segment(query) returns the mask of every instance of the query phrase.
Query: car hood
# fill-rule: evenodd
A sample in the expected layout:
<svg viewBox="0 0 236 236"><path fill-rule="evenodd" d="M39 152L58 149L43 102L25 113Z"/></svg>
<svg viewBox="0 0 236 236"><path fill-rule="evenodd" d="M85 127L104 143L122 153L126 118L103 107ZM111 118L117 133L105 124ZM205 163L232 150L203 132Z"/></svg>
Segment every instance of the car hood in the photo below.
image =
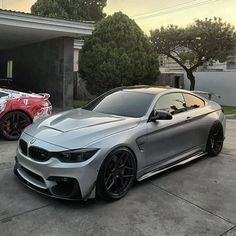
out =
<svg viewBox="0 0 236 236"><path fill-rule="evenodd" d="M55 145L71 149L74 148L81 148L86 146L96 141L119 132L135 127L139 123L139 119L135 118L130 118L100 113L95 112L82 109L75 109L70 111L55 115L45 119L37 122L25 129L25 133L33 137Z"/></svg>

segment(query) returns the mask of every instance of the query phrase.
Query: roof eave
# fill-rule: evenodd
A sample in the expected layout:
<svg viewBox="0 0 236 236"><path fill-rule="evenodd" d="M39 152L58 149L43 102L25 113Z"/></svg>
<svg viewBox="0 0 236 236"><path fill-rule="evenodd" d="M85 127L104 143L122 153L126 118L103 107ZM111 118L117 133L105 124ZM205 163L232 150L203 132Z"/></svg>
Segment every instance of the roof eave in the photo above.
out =
<svg viewBox="0 0 236 236"><path fill-rule="evenodd" d="M15 26L27 28L32 29L37 29L53 31L58 32L70 33L78 35L91 35L94 28L94 24L91 22L82 22L67 20L58 19L45 17L35 16L30 14L26 14L8 11L2 11L1 9L0 14L0 21L2 25Z"/></svg>

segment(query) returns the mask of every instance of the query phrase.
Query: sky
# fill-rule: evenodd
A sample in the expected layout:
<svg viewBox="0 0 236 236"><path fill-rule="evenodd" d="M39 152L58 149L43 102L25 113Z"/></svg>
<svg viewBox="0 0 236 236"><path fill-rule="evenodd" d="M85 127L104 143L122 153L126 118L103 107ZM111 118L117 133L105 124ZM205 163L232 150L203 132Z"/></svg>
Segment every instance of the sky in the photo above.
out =
<svg viewBox="0 0 236 236"><path fill-rule="evenodd" d="M103 10L109 15L115 13L113 12L121 11L126 14L130 17L134 19L139 26L147 33L151 30L153 30L162 26L166 26L172 24L181 26L185 26L192 23L196 19L203 19L207 17L211 18L215 16L220 17L225 21L232 24L232 25L236 26L236 0L167 0L107 0L107 7ZM27 12L30 12L30 7L36 0L0 0L0 6L4 9L8 9Z"/></svg>

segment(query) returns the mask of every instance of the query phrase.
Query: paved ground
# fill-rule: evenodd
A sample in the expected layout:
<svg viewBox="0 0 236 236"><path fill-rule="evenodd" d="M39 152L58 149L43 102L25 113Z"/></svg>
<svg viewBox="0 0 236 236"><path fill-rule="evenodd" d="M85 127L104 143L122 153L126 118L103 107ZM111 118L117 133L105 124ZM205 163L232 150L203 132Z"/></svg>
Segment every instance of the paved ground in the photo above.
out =
<svg viewBox="0 0 236 236"><path fill-rule="evenodd" d="M51 199L40 195L25 187L16 179L12 172L16 143L12 142L0 141L0 236L13 235L56 235L99 235L103 236L110 235L139 235L172 236L185 235L189 236L196 235L224 235L231 236L236 235L236 126L236 120L227 120L227 137L222 154L215 158L202 158L190 164L167 172L135 185L124 199L113 203L109 203L98 200L91 200L87 202L70 202Z"/></svg>

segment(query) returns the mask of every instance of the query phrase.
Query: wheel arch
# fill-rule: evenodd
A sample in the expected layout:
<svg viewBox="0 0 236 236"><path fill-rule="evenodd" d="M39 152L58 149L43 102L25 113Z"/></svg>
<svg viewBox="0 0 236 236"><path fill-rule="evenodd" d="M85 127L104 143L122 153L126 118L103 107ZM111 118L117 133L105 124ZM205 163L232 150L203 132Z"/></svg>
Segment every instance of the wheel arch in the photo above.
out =
<svg viewBox="0 0 236 236"><path fill-rule="evenodd" d="M215 120L211 125L208 131L208 136L210 134L212 127L216 125L220 125L223 131L224 129L224 128L220 120Z"/></svg>
<svg viewBox="0 0 236 236"><path fill-rule="evenodd" d="M137 178L137 174L138 162L137 157L135 153L131 147L129 145L125 144L121 144L119 145L118 145L111 149L107 154L102 161L100 166L98 172L99 173L102 166L106 159L111 153L120 148L127 148L133 155L135 160L136 166L136 176Z"/></svg>
<svg viewBox="0 0 236 236"><path fill-rule="evenodd" d="M13 136L9 134L8 135L4 129L4 126L3 126L5 118L6 120L8 116L10 116L16 112L20 113L29 119L29 123L28 121L27 125L30 125L33 121L32 117L25 111L20 109L14 109L12 110L11 110L5 113L0 119L0 135L4 138L8 140L17 140L19 138L23 130L24 129L19 130L22 131L17 133L19 134L17 136Z"/></svg>
<svg viewBox="0 0 236 236"><path fill-rule="evenodd" d="M137 158L134 152L129 146L129 145L120 144L109 150L109 151L104 158L99 168L96 182L94 190L94 195L98 196L106 200L117 200L121 198L126 195L129 189L137 179ZM133 179L131 181L128 186L129 186L122 195L117 198L113 198L108 197L107 193L104 193L104 183L101 183L101 178L105 172L104 171L104 166L106 163L107 159L111 154L117 150L122 149L122 148L125 149L131 153L133 157L132 159L134 160L135 164L135 175L133 175Z"/></svg>
<svg viewBox="0 0 236 236"><path fill-rule="evenodd" d="M209 143L209 138L213 128L217 126L219 126L220 130L221 129L223 137L221 138L223 138L222 142L224 142L223 140L225 139L224 132L224 127L220 120L215 120L210 127L209 131L208 132L208 136L206 144L205 149L211 157L213 155L209 154L209 151L207 151ZM213 156L215 156L214 154Z"/></svg>
<svg viewBox="0 0 236 236"><path fill-rule="evenodd" d="M26 116L27 114L27 116L30 120L32 124L33 120L33 117L26 111L22 109L15 109L11 110L7 112L3 115L1 119L5 116L9 114L9 113L16 112L21 112L25 114Z"/></svg>
<svg viewBox="0 0 236 236"><path fill-rule="evenodd" d="M120 144L113 147L113 148L108 151L110 152L108 152L100 163L99 168L97 170L96 184L95 185L93 191L94 189L94 196L97 195L97 183L100 172L103 165L105 161L111 153L118 149L119 148L127 148L133 155L135 160L136 166L136 174L135 178L137 181L137 171L138 173L137 169L138 165L137 158L134 151L128 146L130 145L124 144ZM91 192L89 196L93 194Z"/></svg>

